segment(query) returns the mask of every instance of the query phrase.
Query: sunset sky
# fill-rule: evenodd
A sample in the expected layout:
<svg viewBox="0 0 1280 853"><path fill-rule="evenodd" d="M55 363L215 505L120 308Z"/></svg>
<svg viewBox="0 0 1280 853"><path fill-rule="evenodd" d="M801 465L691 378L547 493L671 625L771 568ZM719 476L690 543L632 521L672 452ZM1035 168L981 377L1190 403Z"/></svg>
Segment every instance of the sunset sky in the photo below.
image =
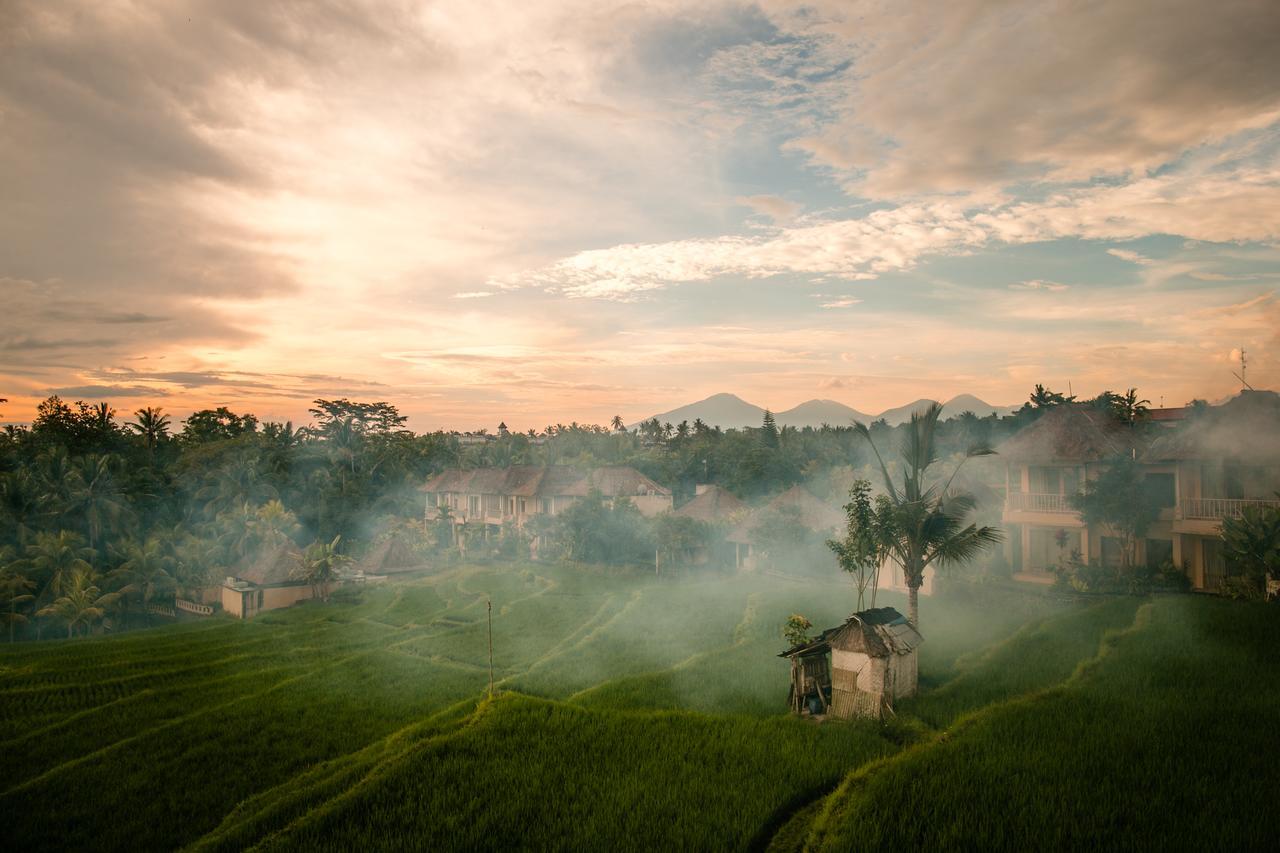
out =
<svg viewBox="0 0 1280 853"><path fill-rule="evenodd" d="M0 421L26 422L43 396L109 401L125 414L148 402L179 416L213 404L299 422L315 396L393 401L419 430L633 420L724 390L778 410L820 396L873 412L917 398L973 393L997 405L1022 401L1037 381L1082 395L1131 386L1166 406L1233 393L1243 345L1254 387L1280 386L1280 18L1274 2L1013 2L885 3L503 2L9 2L0 3L0 391Z"/></svg>

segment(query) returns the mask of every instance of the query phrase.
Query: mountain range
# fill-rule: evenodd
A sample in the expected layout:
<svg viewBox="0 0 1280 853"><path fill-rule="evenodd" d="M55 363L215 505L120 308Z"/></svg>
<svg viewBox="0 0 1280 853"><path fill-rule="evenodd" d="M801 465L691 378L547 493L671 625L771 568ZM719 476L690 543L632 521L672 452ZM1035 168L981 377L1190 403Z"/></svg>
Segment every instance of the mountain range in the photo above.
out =
<svg viewBox="0 0 1280 853"><path fill-rule="evenodd" d="M855 420L866 423L883 418L892 426L908 421L912 413L922 410L934 401L922 399L875 414L863 412L834 400L814 398L790 409L773 413L778 426L818 427L824 424L847 425ZM692 422L699 418L706 424L727 429L760 426L765 409L729 393L719 393L707 398L654 416L662 423ZM1016 410L1019 406L994 406L972 395L961 394L944 403L941 417L945 419L969 411L982 418L994 413L1003 415Z"/></svg>

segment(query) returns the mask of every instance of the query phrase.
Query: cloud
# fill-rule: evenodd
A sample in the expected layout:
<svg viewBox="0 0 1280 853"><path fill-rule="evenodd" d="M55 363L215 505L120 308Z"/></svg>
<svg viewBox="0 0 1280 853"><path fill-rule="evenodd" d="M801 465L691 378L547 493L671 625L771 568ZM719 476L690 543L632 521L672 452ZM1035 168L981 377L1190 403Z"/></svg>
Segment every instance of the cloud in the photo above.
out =
<svg viewBox="0 0 1280 853"><path fill-rule="evenodd" d="M1121 186L1095 186L1061 191L1039 201L1012 200L996 205L955 201L918 201L880 209L855 219L811 219L747 236L736 235L654 244L627 244L584 251L541 268L489 279L494 287L538 287L573 297L632 300L641 294L674 285L731 276L759 279L789 274L821 275L850 280L869 280L888 272L910 270L928 256L962 254L993 244L1021 244L1071 238L1127 240L1166 233L1209 242L1280 240L1280 156L1273 166L1230 178L1216 174L1174 172ZM1112 255L1140 264L1150 260L1127 249L1110 249Z"/></svg>
<svg viewBox="0 0 1280 853"><path fill-rule="evenodd" d="M1132 263L1140 265L1151 265L1155 263L1151 258L1144 256L1137 252L1130 250L1115 248L1110 248L1106 252L1113 256Z"/></svg>
<svg viewBox="0 0 1280 853"><path fill-rule="evenodd" d="M49 389L48 393L66 398L91 400L121 397L140 398L161 397L168 396L169 392L162 388L137 385L132 386L124 385L83 385Z"/></svg>
<svg viewBox="0 0 1280 853"><path fill-rule="evenodd" d="M634 299L637 295L676 283L697 282L733 274L755 280L791 273L813 274L860 281L888 271L911 269L922 255L946 251L961 251L982 245L989 239L989 231L965 216L963 210L942 202L872 212L864 218L817 222L775 229L760 236L730 236L655 244L625 244L606 249L584 251L543 268L491 279L496 287L536 286L578 298Z"/></svg>
<svg viewBox="0 0 1280 853"><path fill-rule="evenodd" d="M1060 292L1068 290L1070 286L1062 283L1040 280L1030 280L1008 285L1010 289L1019 290L1045 291L1052 292Z"/></svg>
<svg viewBox="0 0 1280 853"><path fill-rule="evenodd" d="M776 221L790 221L802 209L802 205L774 195L754 195L735 197L735 202L751 209L757 213L763 214Z"/></svg>
<svg viewBox="0 0 1280 853"><path fill-rule="evenodd" d="M1026 181L1075 182L1102 176L1139 176L1177 159L1190 149L1217 143L1243 131L1265 127L1280 119L1280 54L1274 48L1277 31L1274 4L1267 0L1235 0L1207 5L1196 0L1139 0L1119 4L1086 5L1037 0L1013 5L974 0L908 8L896 3L820 1L804 16L783 2L765 4L780 26L840 40L856 58L834 121L791 143L816 163L836 170L858 193L880 198L939 192L978 192Z"/></svg>
<svg viewBox="0 0 1280 853"><path fill-rule="evenodd" d="M851 307L862 302L860 299L849 297L843 298L835 299L819 304L822 309L842 309Z"/></svg>
<svg viewBox="0 0 1280 853"><path fill-rule="evenodd" d="M475 299L491 297L495 294L490 291L468 291L466 292L460 292L453 294L453 298L458 299Z"/></svg>

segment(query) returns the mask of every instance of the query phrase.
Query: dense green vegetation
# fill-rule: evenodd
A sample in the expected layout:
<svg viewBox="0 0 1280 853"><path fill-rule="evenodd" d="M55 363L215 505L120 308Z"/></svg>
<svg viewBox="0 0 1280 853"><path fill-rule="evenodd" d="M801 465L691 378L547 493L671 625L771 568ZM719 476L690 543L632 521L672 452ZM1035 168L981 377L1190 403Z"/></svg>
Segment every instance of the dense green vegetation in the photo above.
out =
<svg viewBox="0 0 1280 853"><path fill-rule="evenodd" d="M406 582L364 590L359 601L314 602L244 623L218 618L110 637L18 644L0 651L0 739L6 758L3 841L8 849L272 848L293 849L637 846L734 849L786 840L843 848L868 838L929 845L973 838L996 848L1039 837L1068 843L1090 836L1081 828L1038 834L1037 821L1111 822L1138 797L1166 797L1169 810L1193 796L1243 842L1252 837L1269 770L1262 766L1276 694L1274 619L1265 607L1188 598L1102 600L1089 606L977 591L921 603L928 636L920 661L924 695L901 705L895 721L816 724L783 716L787 664L776 657L785 620L798 609L823 626L844 617L857 594L851 583L767 576L669 581L585 572L576 566L466 565ZM493 600L496 698L488 702L485 602ZM1027 815L1012 823L1001 802L1015 802ZM1236 776L1236 766L1258 775L1259 788ZM1202 829L1209 817L1187 817L1183 829ZM881 592L882 602L903 606L901 597Z"/></svg>
<svg viewBox="0 0 1280 853"><path fill-rule="evenodd" d="M0 434L0 617L10 638L21 639L147 626L153 610L220 580L265 554L296 550L309 578L321 586L342 557L359 557L385 537L395 535L412 542L425 558L444 563L459 557L448 523L424 524L419 489L428 476L446 467L522 464L631 465L672 489L678 502L692 496L696 481L720 485L748 500L761 500L799 482L833 505L843 504L856 479L873 474L872 443L892 453L910 429L876 421L862 433L846 423L802 430L767 422L757 429L723 430L698 422L673 425L648 421L628 431L617 417L610 428L573 423L524 432L413 434L393 404L316 399L306 426L261 421L254 415L221 408L196 411L180 422L154 406L119 414L107 404L69 403L51 396L28 427L7 426ZM535 519L525 531L507 530L489 547L505 560L527 557L530 533L544 537L540 557L617 565L651 564L656 553L663 565L677 570L687 553L706 548L714 565L728 560L723 534L691 519L643 519L623 502L610 508L585 500L557 520ZM962 457L971 447L995 445L1067 398L1039 388L1015 416L979 418L967 412L937 425L929 450L939 461ZM760 551L784 553L792 564L814 557L830 562L821 537L781 516L760 522ZM1134 395L1103 394L1092 403L1130 422L1142 413ZM966 472L970 484L1001 481L998 464L975 460ZM971 521L987 525L999 514L997 501L979 503Z"/></svg>

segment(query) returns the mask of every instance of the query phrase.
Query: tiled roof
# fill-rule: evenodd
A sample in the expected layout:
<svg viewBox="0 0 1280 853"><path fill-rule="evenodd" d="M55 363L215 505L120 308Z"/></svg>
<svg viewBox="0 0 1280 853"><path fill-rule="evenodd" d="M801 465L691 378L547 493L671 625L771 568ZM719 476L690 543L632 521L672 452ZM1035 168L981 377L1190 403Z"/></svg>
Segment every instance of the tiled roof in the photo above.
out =
<svg viewBox="0 0 1280 853"><path fill-rule="evenodd" d="M651 492L668 497L671 491L629 466L606 466L584 473L570 466L556 465L552 466L512 466L505 468L447 469L430 478L421 488L423 492L528 496L585 496L593 487L607 497L646 495Z"/></svg>
<svg viewBox="0 0 1280 853"><path fill-rule="evenodd" d="M1270 391L1245 391L1226 403L1191 417L1177 428L1158 438L1144 454L1144 460L1151 462L1192 459L1233 459L1260 464L1280 464L1280 395Z"/></svg>

